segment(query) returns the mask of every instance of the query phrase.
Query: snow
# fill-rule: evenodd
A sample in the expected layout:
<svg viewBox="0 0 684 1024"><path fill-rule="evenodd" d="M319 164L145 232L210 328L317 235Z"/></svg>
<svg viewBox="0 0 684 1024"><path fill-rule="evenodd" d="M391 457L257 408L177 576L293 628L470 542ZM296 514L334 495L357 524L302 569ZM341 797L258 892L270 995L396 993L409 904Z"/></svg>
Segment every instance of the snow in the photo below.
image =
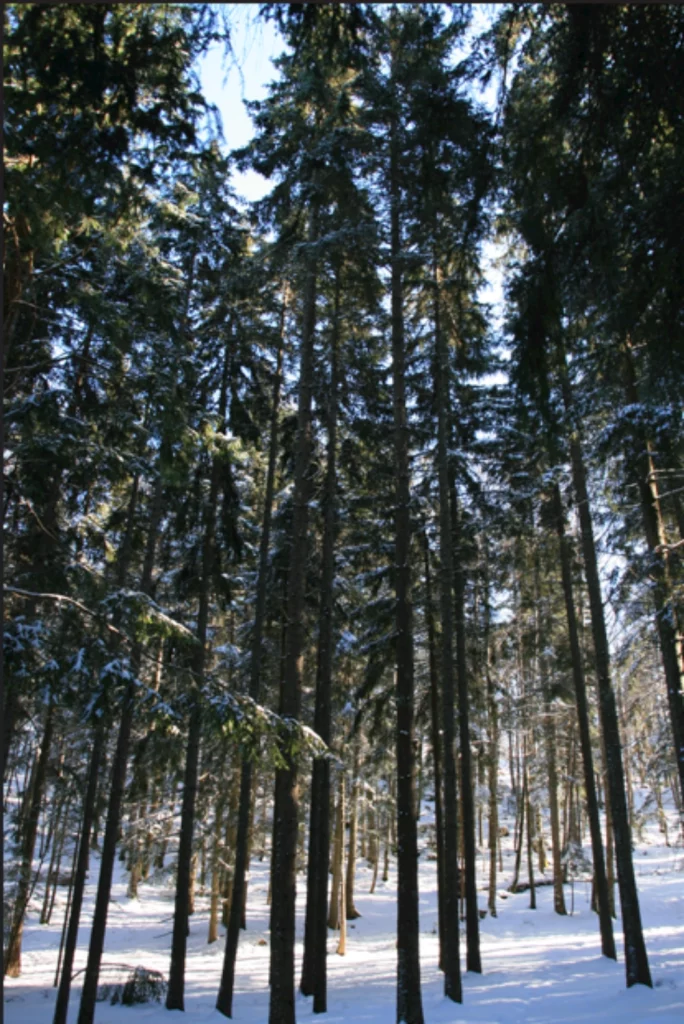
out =
<svg viewBox="0 0 684 1024"><path fill-rule="evenodd" d="M654 826L634 853L643 920L654 988L625 988L623 955L617 964L601 957L597 918L589 908L589 882L575 882L574 913L562 919L553 913L551 885L537 889L538 910L529 910L529 893L511 894L505 890L512 873L512 850L505 850L496 917L481 920L482 976L463 973L464 1004L457 1006L443 996L442 976L437 967L436 867L424 848L420 861L420 892L422 988L426 1024L582 1024L682 1024L684 1015L684 853L681 846L665 848ZM337 937L329 933L328 1014L318 1018L325 1024L353 1021L365 1024L393 1024L395 1019L396 927L396 869L393 865L388 883L378 882L374 895L368 895L372 870L359 858L355 902L362 916L348 926L346 957L335 955ZM118 860L103 963L139 964L168 974L174 896L167 877L140 885L140 900L126 898L127 877ZM5 980L5 1019L8 1024L42 1024L52 1019L56 990L52 987L66 894L61 888L51 926L39 925L40 890L35 894L25 930L22 977ZM242 934L237 965L233 1020L253 1024L268 1020L268 861L250 865L248 930ZM206 945L209 891L198 895L188 946L185 1007L187 1020L218 1024L226 1020L214 1008L225 942ZM122 1007L103 1002L97 1006L96 1024L161 1024L170 1018L162 1005ZM77 972L85 965L97 872L97 858L93 856L75 966ZM304 904L304 879L301 875L297 903L297 964L301 960ZM74 979L69 1017L70 1024L76 1021L83 974ZM297 1016L302 1021L313 1017L312 1000L297 995ZM487 904L484 886L488 854L483 850L479 856L481 908ZM420 818L423 842L429 813ZM621 934L618 920L615 938L621 950ZM570 886L565 895L570 908ZM113 980L110 971L101 980Z"/></svg>

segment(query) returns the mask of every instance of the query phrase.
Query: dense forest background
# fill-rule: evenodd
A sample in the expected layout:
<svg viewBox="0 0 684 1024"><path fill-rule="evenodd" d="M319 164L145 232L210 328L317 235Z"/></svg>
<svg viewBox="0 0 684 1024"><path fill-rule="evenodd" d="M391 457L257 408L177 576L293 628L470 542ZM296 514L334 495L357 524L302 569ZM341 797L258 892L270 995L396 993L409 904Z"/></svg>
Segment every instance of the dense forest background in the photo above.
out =
<svg viewBox="0 0 684 1024"><path fill-rule="evenodd" d="M439 888L440 962L447 997L462 1001L461 969L480 972L479 921L497 909L502 786L515 816L515 889L548 874L558 915L566 913L563 883L575 872L590 871L603 953L612 959L622 930L627 985L651 983L632 859L633 840L655 818L667 843L680 843L684 787L684 488L682 252L684 233L684 9L678 5L500 5L481 34L469 32L469 5L272 4L254 5L254 16L275 21L285 43L267 99L250 104L255 138L241 151L227 153L198 83L198 60L218 41L230 51L230 18L208 4L4 4L4 644L5 974L20 976L23 925L39 891L48 923L62 874L69 875L54 1024L66 1018L85 880L93 849L99 854L98 888L77 1024L93 1021L116 858L125 862L132 898L146 879L165 878L175 894L166 1007L183 1010L187 935L197 887L211 891L208 942L227 934L216 1007L230 1017L240 929L246 924L249 862L258 853L271 859L270 1022L294 1022L296 986L326 1011L326 936L354 916L354 862L363 855L379 874L398 861L397 1020L423 1021L418 953L417 815L429 795ZM484 246L498 244L506 298L502 324L482 300ZM264 199L247 205L231 188L231 174L250 167L272 183ZM307 887L302 978L294 972L295 888ZM478 907L475 851L489 848L488 884ZM497 92L492 110L475 98L488 82Z"/></svg>

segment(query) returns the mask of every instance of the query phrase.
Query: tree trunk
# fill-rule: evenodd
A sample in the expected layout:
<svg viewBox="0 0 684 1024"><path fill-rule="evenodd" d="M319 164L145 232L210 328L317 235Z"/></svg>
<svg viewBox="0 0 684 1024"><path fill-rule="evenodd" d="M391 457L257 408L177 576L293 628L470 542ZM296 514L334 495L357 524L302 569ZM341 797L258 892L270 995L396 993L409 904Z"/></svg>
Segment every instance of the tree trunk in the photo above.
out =
<svg viewBox="0 0 684 1024"><path fill-rule="evenodd" d="M341 956L346 954L346 909L347 903L345 877L344 852L345 813L345 787L344 776L341 772L341 783L339 797L339 814L341 826L340 830L341 834L340 851L338 908L339 906L339 938L336 953Z"/></svg>
<svg viewBox="0 0 684 1024"><path fill-rule="evenodd" d="M341 769L338 784L339 789L335 820L335 832L334 836L331 896L327 924L328 928L335 930L339 929L340 915L340 895L341 875L343 870L344 848L344 788L345 782L344 771Z"/></svg>
<svg viewBox="0 0 684 1024"><path fill-rule="evenodd" d="M206 667L210 593L215 553L215 528L220 479L220 463L218 455L212 459L209 496L204 511L201 576L196 635L197 643L191 687L192 706L188 733L182 803L172 941L166 1008L184 1010L185 959L189 926L188 920L191 890L191 865L201 737L201 695ZM225 429L230 358L230 347L225 347L218 411L218 418L221 430Z"/></svg>
<svg viewBox="0 0 684 1024"><path fill-rule="evenodd" d="M3 741L2 764L2 776L4 781L10 750L21 709L16 683L6 678L5 687L3 714Z"/></svg>
<svg viewBox="0 0 684 1024"><path fill-rule="evenodd" d="M489 822L488 831L489 865L488 906L491 917L497 917L496 899L497 881L497 845L499 840L498 790L499 726L495 687L492 669L493 661L490 637L490 620L491 614L488 564L485 555L484 576L484 632L486 691L489 747L487 757L487 766L489 797Z"/></svg>
<svg viewBox="0 0 684 1024"><path fill-rule="evenodd" d="M220 893L221 867L220 863L221 857L221 843L224 805L226 796L221 792L217 801L216 806L213 834L211 865L211 889L209 922L207 943L211 944L219 938L218 925Z"/></svg>
<svg viewBox="0 0 684 1024"><path fill-rule="evenodd" d="M634 440L634 450L628 456L635 461L640 502L645 535L651 557L650 572L650 590L653 600L662 660L665 674L669 712L681 790L684 800L684 698L682 694L682 670L677 649L677 614L672 592L672 584L667 547L652 456L652 447L643 430L637 430ZM624 358L626 399L629 405L638 405L639 399L630 345L628 341L623 348ZM643 963L638 968L635 962L635 968L640 976L627 984L640 980L648 972ZM618 843L618 825L616 820L616 850ZM650 984L650 979L642 983Z"/></svg>
<svg viewBox="0 0 684 1024"><path fill-rule="evenodd" d="M445 995L457 1003L462 1001L459 953L458 890L458 831L457 812L458 804L454 747L454 680L453 633L454 563L448 463L449 426L448 422L449 392L449 370L446 341L441 328L441 318L438 271L434 268L434 300L433 321L435 338L434 385L438 417L438 443L437 448L439 495L440 586L441 632L441 665L444 783L444 948L442 957Z"/></svg>
<svg viewBox="0 0 684 1024"><path fill-rule="evenodd" d="M70 802L67 797L63 796L58 808L54 831L54 839L46 880L44 898L40 920L40 924L49 924L54 900L54 895L60 868L63 849L67 831Z"/></svg>
<svg viewBox="0 0 684 1024"><path fill-rule="evenodd" d="M462 545L456 483L454 478L451 489L452 511L452 524L456 541L454 548L454 590L455 604L459 726L462 791L461 796L463 824L464 876L466 904L467 970L477 973L482 973L479 937L479 918L476 878L475 817L471 747L470 743L468 678L466 652L465 607L465 582L463 568Z"/></svg>
<svg viewBox="0 0 684 1024"><path fill-rule="evenodd" d="M386 883L389 879L389 872L391 836L391 817L392 811L388 810L386 826L386 834L384 851L383 870L382 881Z"/></svg>
<svg viewBox="0 0 684 1024"><path fill-rule="evenodd" d="M585 470L579 435L573 430L570 441L573 484L579 515L583 557L589 599L601 721L607 773L607 805L610 811L615 847L623 925L627 986L639 983L651 986L650 972L641 922L639 902L632 860L631 834L625 786L617 709L611 680L609 650ZM561 379L566 410L571 413L573 407L572 394L562 353ZM609 898L609 912L613 901L612 889Z"/></svg>
<svg viewBox="0 0 684 1024"><path fill-rule="evenodd" d="M439 968L444 970L445 944L444 923L446 919L446 898L444 868L444 829L442 767L442 745L440 735L440 698L432 591L432 587L428 537L423 533L424 546L426 590L425 597L425 612L428 640L431 722L431 736L433 759L435 798L435 828L437 864L438 900Z"/></svg>
<svg viewBox="0 0 684 1024"><path fill-rule="evenodd" d="M348 850L345 889L345 920L353 920L361 916L355 907L354 901L355 867L356 863L358 824L358 806L360 782L359 775L359 739L358 734L355 741L351 795L349 843Z"/></svg>
<svg viewBox="0 0 684 1024"><path fill-rule="evenodd" d="M588 705L573 593L571 558L571 553L565 530L565 520L559 484L555 482L552 493L553 511L559 544L563 592L566 611L578 721L579 734L583 760L585 794L591 839L594 875L597 892L602 949L603 955L616 960L616 954L608 894L604 855L595 787L595 781L589 725Z"/></svg>
<svg viewBox="0 0 684 1024"><path fill-rule="evenodd" d="M142 646L136 643L131 656L131 679L127 685L124 696L110 783L110 790L95 906L88 954L77 1024L93 1024L100 967L103 951L114 864L120 824L131 731L133 722L137 681L142 655ZM150 594L151 589L157 538L162 509L161 478L158 474L155 490L146 547L140 588L143 593ZM119 578L123 586L127 569L124 563L119 563Z"/></svg>
<svg viewBox="0 0 684 1024"><path fill-rule="evenodd" d="M78 832L72 853L71 865L67 895L67 900L61 933L60 944L57 963L52 987L57 988L59 984L63 958L66 935L72 903L74 885L80 840L80 832Z"/></svg>
<svg viewBox="0 0 684 1024"><path fill-rule="evenodd" d="M21 862L8 945L4 959L4 975L11 977L19 977L21 973L21 952L23 929L31 888L32 866L38 826L54 724L54 705L52 695L48 693L48 706L46 714L44 731L36 766L36 772L27 815L22 829Z"/></svg>
<svg viewBox="0 0 684 1024"><path fill-rule="evenodd" d="M373 870L371 885L369 891L370 896L374 893L376 888L380 856L379 829L379 824L378 815L375 802L369 807L369 863Z"/></svg>
<svg viewBox="0 0 684 1024"><path fill-rule="evenodd" d="M278 420L281 392L283 353L288 297L287 285L284 285L280 316L279 340L271 404L269 451L260 542L253 644L251 654L249 695L255 701L259 701L268 579L268 563L278 444ZM221 980L215 1008L228 1017L232 1017L232 1002L239 932L246 903L246 874L248 867L249 830L253 767L250 758L242 760L233 885L233 892L236 898L232 902L228 923Z"/></svg>
<svg viewBox="0 0 684 1024"><path fill-rule="evenodd" d="M513 879L509 887L509 891L514 892L518 892L518 886L521 863L523 843L524 825L527 797L527 776L523 770L523 784L522 793L519 802L518 818L515 829L515 853L514 872Z"/></svg>
<svg viewBox="0 0 684 1024"><path fill-rule="evenodd" d="M539 675L544 709L543 730L547 772L552 855L554 902L554 912L564 917L567 913L564 896L563 881L562 852L558 800L558 778L556 754L556 732L550 695L549 672L543 639L548 633L546 605L542 598L539 559L536 549L534 561L536 646L537 646Z"/></svg>
<svg viewBox="0 0 684 1024"><path fill-rule="evenodd" d="M413 614L411 600L410 563L411 524L410 511L409 429L406 408L403 290L403 257L400 222L401 188L399 178L400 144L397 119L393 114L390 147L391 296L391 322L395 481L396 488L394 573L396 594L396 707L398 882L397 944L398 954L397 987L397 1024L423 1024L419 952L418 865L413 741L414 713ZM460 992L451 987L450 994L460 1000ZM454 946L449 948L453 960Z"/></svg>
<svg viewBox="0 0 684 1024"><path fill-rule="evenodd" d="M338 403L338 347L341 280L338 267L335 274L335 290L330 349L330 385L327 414L328 443L324 506L324 522L314 729L327 745L331 739L331 701L334 641L333 631L337 479L336 458ZM300 988L304 995L314 995L314 1013L327 1013L327 960L326 951L327 929L328 865L330 841L330 766L327 758L316 758L313 764L307 880L307 895L302 973Z"/></svg>
<svg viewBox="0 0 684 1024"><path fill-rule="evenodd" d="M567 914L564 897L563 880L563 870L561 860L561 845L558 800L558 784L556 760L556 732L548 697L545 697L545 721L544 734L546 751L552 850L552 856L554 887L554 912L563 916Z"/></svg>
<svg viewBox="0 0 684 1024"><path fill-rule="evenodd" d="M98 778L105 736L104 724L98 724L94 730L83 808L83 812L77 859L73 873L73 892L64 947L64 958L53 1020L53 1024L66 1024L74 958L77 942L89 855L89 840L93 820Z"/></svg>
<svg viewBox="0 0 684 1024"><path fill-rule="evenodd" d="M525 787L527 791L527 805L526 809L527 829L527 851L528 879L530 894L530 909L536 909L536 894L534 877L533 856L534 824L534 818L533 809L529 793L529 784L527 779L528 769L526 764L525 770L526 774L525 783Z"/></svg>
<svg viewBox="0 0 684 1024"><path fill-rule="evenodd" d="M307 558L309 482L312 440L312 394L314 370L314 338L316 326L316 307L317 265L315 255L309 255L304 286L302 336L300 355L297 438L293 494L293 515L288 575L286 648L280 697L279 712L283 718L298 720L300 708L304 625L303 621ZM296 865L299 795L296 759L286 745L282 752L285 766L276 769L272 860L273 896L271 910L271 923L269 1024L295 1024L294 954L295 932ZM311 209L308 233L309 252L318 238L318 207L314 204Z"/></svg>

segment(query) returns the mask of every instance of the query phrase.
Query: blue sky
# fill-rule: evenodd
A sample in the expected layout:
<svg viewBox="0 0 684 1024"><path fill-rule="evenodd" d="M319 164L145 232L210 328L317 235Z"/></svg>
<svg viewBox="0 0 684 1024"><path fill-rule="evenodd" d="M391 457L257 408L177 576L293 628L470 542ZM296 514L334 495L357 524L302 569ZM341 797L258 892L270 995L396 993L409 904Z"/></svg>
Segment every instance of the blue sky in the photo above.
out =
<svg viewBox="0 0 684 1024"><path fill-rule="evenodd" d="M251 120L242 101L261 99L267 95L268 85L278 74L270 60L283 51L283 43L272 23L257 18L259 4L226 4L230 22L233 57L224 58L221 46L214 46L201 63L200 74L204 96L220 110L227 150L231 150L246 144L253 135ZM269 183L256 172L250 171L243 173L233 172L233 183L240 197L250 200L258 199L270 189Z"/></svg>
<svg viewBox="0 0 684 1024"><path fill-rule="evenodd" d="M275 79L278 73L271 60L284 50L283 43L273 24L258 17L258 3L225 5L231 28L232 56L224 57L222 46L214 46L200 64L200 74L204 96L220 110L227 151L245 145L253 135L251 120L244 106L243 100L263 99L267 94L269 83ZM484 253L487 283L480 293L481 300L494 304L495 313L500 314L503 298L501 272L491 264L501 252L493 243L487 243ZM257 200L269 191L271 184L254 170L242 173L234 171L233 184L239 196L250 201ZM480 31L485 27L491 14L491 7L487 4L474 4L473 31ZM495 102L495 87L493 83L482 98L489 105Z"/></svg>

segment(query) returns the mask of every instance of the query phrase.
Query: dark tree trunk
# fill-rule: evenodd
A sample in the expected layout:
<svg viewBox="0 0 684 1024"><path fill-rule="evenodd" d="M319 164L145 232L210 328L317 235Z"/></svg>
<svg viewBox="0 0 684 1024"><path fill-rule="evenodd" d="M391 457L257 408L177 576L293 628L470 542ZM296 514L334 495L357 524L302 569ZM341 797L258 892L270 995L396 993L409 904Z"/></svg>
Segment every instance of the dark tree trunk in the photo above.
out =
<svg viewBox="0 0 684 1024"><path fill-rule="evenodd" d="M197 651L194 659L191 692L192 707L188 733L181 814L178 860L169 978L166 1002L166 1008L184 1010L185 966L189 920L192 851L198 778L202 712L201 707L201 695L206 668L211 580L215 555L215 529L220 480L220 460L214 455L211 468L209 496L204 511L201 582L199 598L196 636L197 640ZM220 429L225 430L230 354L226 345L222 374L218 411Z"/></svg>
<svg viewBox="0 0 684 1024"><path fill-rule="evenodd" d="M489 573L487 558L485 553L484 572L484 636L487 713L489 748L487 754L487 766L489 790L489 833L488 837L489 855L488 909L492 917L497 917L496 900L497 872L497 847L499 840L498 797L499 729L495 684L492 671L493 659L490 635L491 615Z"/></svg>
<svg viewBox="0 0 684 1024"><path fill-rule="evenodd" d="M526 818L527 822L527 849L528 881L530 893L530 909L536 909L536 894L534 877L533 858L534 821L533 810L529 793L529 786L527 778L528 771L527 762L527 755L525 755L525 786L527 793Z"/></svg>
<svg viewBox="0 0 684 1024"><path fill-rule="evenodd" d="M554 888L554 912L560 915L566 915L567 911L565 905L563 885L563 872L561 860L561 849L558 798L558 781L556 759L556 732L550 704L548 698L548 691L545 686L544 695L545 717L544 736L547 766L550 822L551 828L553 874Z"/></svg>
<svg viewBox="0 0 684 1024"><path fill-rule="evenodd" d="M133 679L128 685L124 698L110 785L110 793L91 937L77 1024L93 1024L100 965L102 957L116 848L120 827L121 809L135 705L136 679L142 657L142 647L139 643L133 650L131 668ZM161 464L156 481L141 580L141 592L151 594L157 537L162 510ZM193 286L195 257L193 253L186 297L186 322L190 296ZM118 569L119 582L124 583L128 568L126 561L120 559Z"/></svg>
<svg viewBox="0 0 684 1024"><path fill-rule="evenodd" d="M211 944L218 940L219 935L218 930L219 906L221 891L221 879L222 873L220 862L222 849L222 835L223 815L226 799L225 790L221 790L216 801L212 840L211 861L211 883L210 912L207 943Z"/></svg>
<svg viewBox="0 0 684 1024"><path fill-rule="evenodd" d="M458 841L456 764L455 760L453 622L454 570L448 460L448 439L449 371L446 340L441 329L439 283L436 267L434 273L434 301L433 320L435 337L434 386L438 418L438 444L437 448L439 497L441 645L441 671L443 726L444 792L444 879L445 892L444 909L444 947L443 963L445 996L459 1003L462 999L459 952L458 887Z"/></svg>
<svg viewBox="0 0 684 1024"><path fill-rule="evenodd" d="M518 798L518 806L516 810L517 818L514 830L515 852L514 872L512 881L508 891L514 892L518 892L518 887L522 854L524 824L527 798L527 777L525 772L523 772L523 784L521 794Z"/></svg>
<svg viewBox="0 0 684 1024"><path fill-rule="evenodd" d="M350 822L348 854L345 887L345 920L353 920L361 916L355 907L354 900L355 870L357 851L358 817L358 807L360 783L359 774L359 738L358 734L355 743L351 788L351 797L349 818Z"/></svg>
<svg viewBox="0 0 684 1024"><path fill-rule="evenodd" d="M40 920L40 924L49 924L55 899L56 879L59 875L64 844L66 837L71 800L65 793L56 808L51 855L46 880L44 898Z"/></svg>
<svg viewBox="0 0 684 1024"><path fill-rule="evenodd" d="M166 1008L184 1010L184 988L187 939L189 932L189 917L192 851L199 759L201 723L201 711L199 689L195 682L192 688L193 705L188 732L181 812L177 875L176 883L169 980L166 1002ZM197 678L201 678L204 670L204 656L195 660L194 669Z"/></svg>
<svg viewBox="0 0 684 1024"><path fill-rule="evenodd" d="M465 610L465 580L463 566L461 530L456 484L453 480L451 494L453 503L452 524L456 540L454 547L454 585L456 632L458 703L462 791L461 798L463 821L464 877L466 902L467 970L477 973L482 972L479 937L479 919L476 879L475 816L469 721L469 694L466 649Z"/></svg>
<svg viewBox="0 0 684 1024"><path fill-rule="evenodd" d="M9 679L5 679L5 689L3 713L3 730L2 775L4 780L14 733L20 713L20 704L16 686Z"/></svg>
<svg viewBox="0 0 684 1024"><path fill-rule="evenodd" d="M53 1020L53 1024L66 1024L74 958L76 949L89 855L89 842L93 819L98 777L104 741L104 727L98 724L94 731L83 809L82 821L77 858L72 884L72 898L64 946L64 956Z"/></svg>
<svg viewBox="0 0 684 1024"><path fill-rule="evenodd" d="M544 653L544 638L549 630L541 588L539 553L535 549L534 564L534 574L536 614L535 618L536 640L540 684L544 709L544 719L543 730L547 772L552 854L554 898L554 912L564 917L567 913L564 897L561 855L560 825L558 799L558 778L556 754L556 732L551 703L547 657Z"/></svg>
<svg viewBox="0 0 684 1024"><path fill-rule="evenodd" d="M632 846L616 702L610 674L610 659L591 515L584 463L579 436L574 430L570 438L573 484L579 515L584 566L588 589L601 721L607 773L607 811L610 815L614 839L623 925L627 987L637 983L652 985L641 921L640 909L632 859ZM562 353L561 371L564 400L568 413L573 409L572 394L565 367L565 357ZM609 894L609 909L613 909L612 890Z"/></svg>
<svg viewBox="0 0 684 1024"><path fill-rule="evenodd" d="M252 700L259 701L268 575L268 561L278 445L278 418L281 392L283 349L287 308L287 286L284 286L280 318L280 333L271 407L269 453L260 544L253 642L251 656L249 693ZM232 900L228 923L221 980L215 1008L228 1017L232 1017L232 1003L239 934L246 903L246 873L248 865L248 850L253 768L251 759L244 758L241 765L240 789Z"/></svg>
<svg viewBox="0 0 684 1024"><path fill-rule="evenodd" d="M54 707L52 695L49 693L43 736L36 764L36 771L26 818L22 825L21 860L16 896L8 944L4 959L4 974L10 977L19 977L21 973L21 949L24 923L31 889L32 865L51 743L54 725Z"/></svg>
<svg viewBox="0 0 684 1024"><path fill-rule="evenodd" d="M338 786L339 791L337 803L334 812L335 827L332 858L332 878L330 903L327 921L327 927L335 931L340 927L341 913L344 908L340 908L340 893L342 885L342 875L344 859L344 819L343 815L345 778L344 771L340 770Z"/></svg>
<svg viewBox="0 0 684 1024"><path fill-rule="evenodd" d="M438 891L438 931L440 944L439 955L439 968L444 971L445 945L446 895L444 873L444 825L442 769L442 746L440 732L441 717L440 710L440 700L431 575L428 537L424 532L425 576L426 583L425 604L425 611L428 639L431 719L431 737L433 760L435 795L435 819Z"/></svg>
<svg viewBox="0 0 684 1024"><path fill-rule="evenodd" d="M311 451L314 336L316 324L316 283L317 268L315 256L309 255L304 287L302 335L299 378L298 419L293 497L293 522L288 576L286 649L280 697L279 714L287 719L298 719L300 706L304 628L303 618L307 559L308 511ZM296 863L299 796L296 761L286 744L282 752L285 765L276 770L273 845L271 872L272 884L269 1024L295 1024L294 946L295 934ZM318 238L318 208L312 206L308 234L309 248Z"/></svg>
<svg viewBox="0 0 684 1024"><path fill-rule="evenodd" d="M616 954L608 894L604 855L595 785L595 781L589 724L588 704L573 592L571 560L571 553L565 530L565 521L559 484L554 483L552 494L553 511L559 544L563 590L568 628L580 742L584 772L585 795L590 829L594 874L599 911L602 951L607 958L616 959Z"/></svg>
<svg viewBox="0 0 684 1024"><path fill-rule="evenodd" d="M92 929L77 1024L93 1024L100 967L103 951L114 864L121 819L121 809L125 785L129 746L135 708L136 682L142 657L142 646L138 643L132 652L131 663L132 680L128 684L125 691L110 784L110 791ZM158 477L155 489L141 582L142 593L150 594L159 522L161 517L161 483ZM119 567L119 578L122 584L125 579L127 568L121 561Z"/></svg>
<svg viewBox="0 0 684 1024"><path fill-rule="evenodd" d="M651 557L650 572L650 586L654 607L662 660L665 674L669 711L681 792L684 799L684 699L682 695L682 672L677 649L677 621L676 606L673 600L672 583L665 536L650 443L643 430L637 429L634 441L634 450L628 454L635 464L644 531ZM626 401L631 405L637 405L639 400L630 345L626 343L624 351Z"/></svg>
<svg viewBox="0 0 684 1024"><path fill-rule="evenodd" d="M322 565L314 726L316 733L329 745L331 738L331 695L334 645L333 628L337 474L336 460L338 397L338 338L339 332L340 278L339 269L336 274L333 319L330 353L330 390L328 406L328 437ZM307 896L301 990L306 995L314 995L314 1013L327 1013L327 908L330 835L330 768L328 759L316 758L313 764L307 880Z"/></svg>
<svg viewBox="0 0 684 1024"><path fill-rule="evenodd" d="M396 488L395 535L396 640L397 780L398 898L397 937L398 961L397 984L397 1023L423 1024L419 952L417 825L416 826L413 732L414 716L413 613L411 600L410 565L410 504L409 429L406 410L402 253L400 222L399 143L397 121L394 117L391 128L390 202L391 206L391 317L395 478Z"/></svg>

